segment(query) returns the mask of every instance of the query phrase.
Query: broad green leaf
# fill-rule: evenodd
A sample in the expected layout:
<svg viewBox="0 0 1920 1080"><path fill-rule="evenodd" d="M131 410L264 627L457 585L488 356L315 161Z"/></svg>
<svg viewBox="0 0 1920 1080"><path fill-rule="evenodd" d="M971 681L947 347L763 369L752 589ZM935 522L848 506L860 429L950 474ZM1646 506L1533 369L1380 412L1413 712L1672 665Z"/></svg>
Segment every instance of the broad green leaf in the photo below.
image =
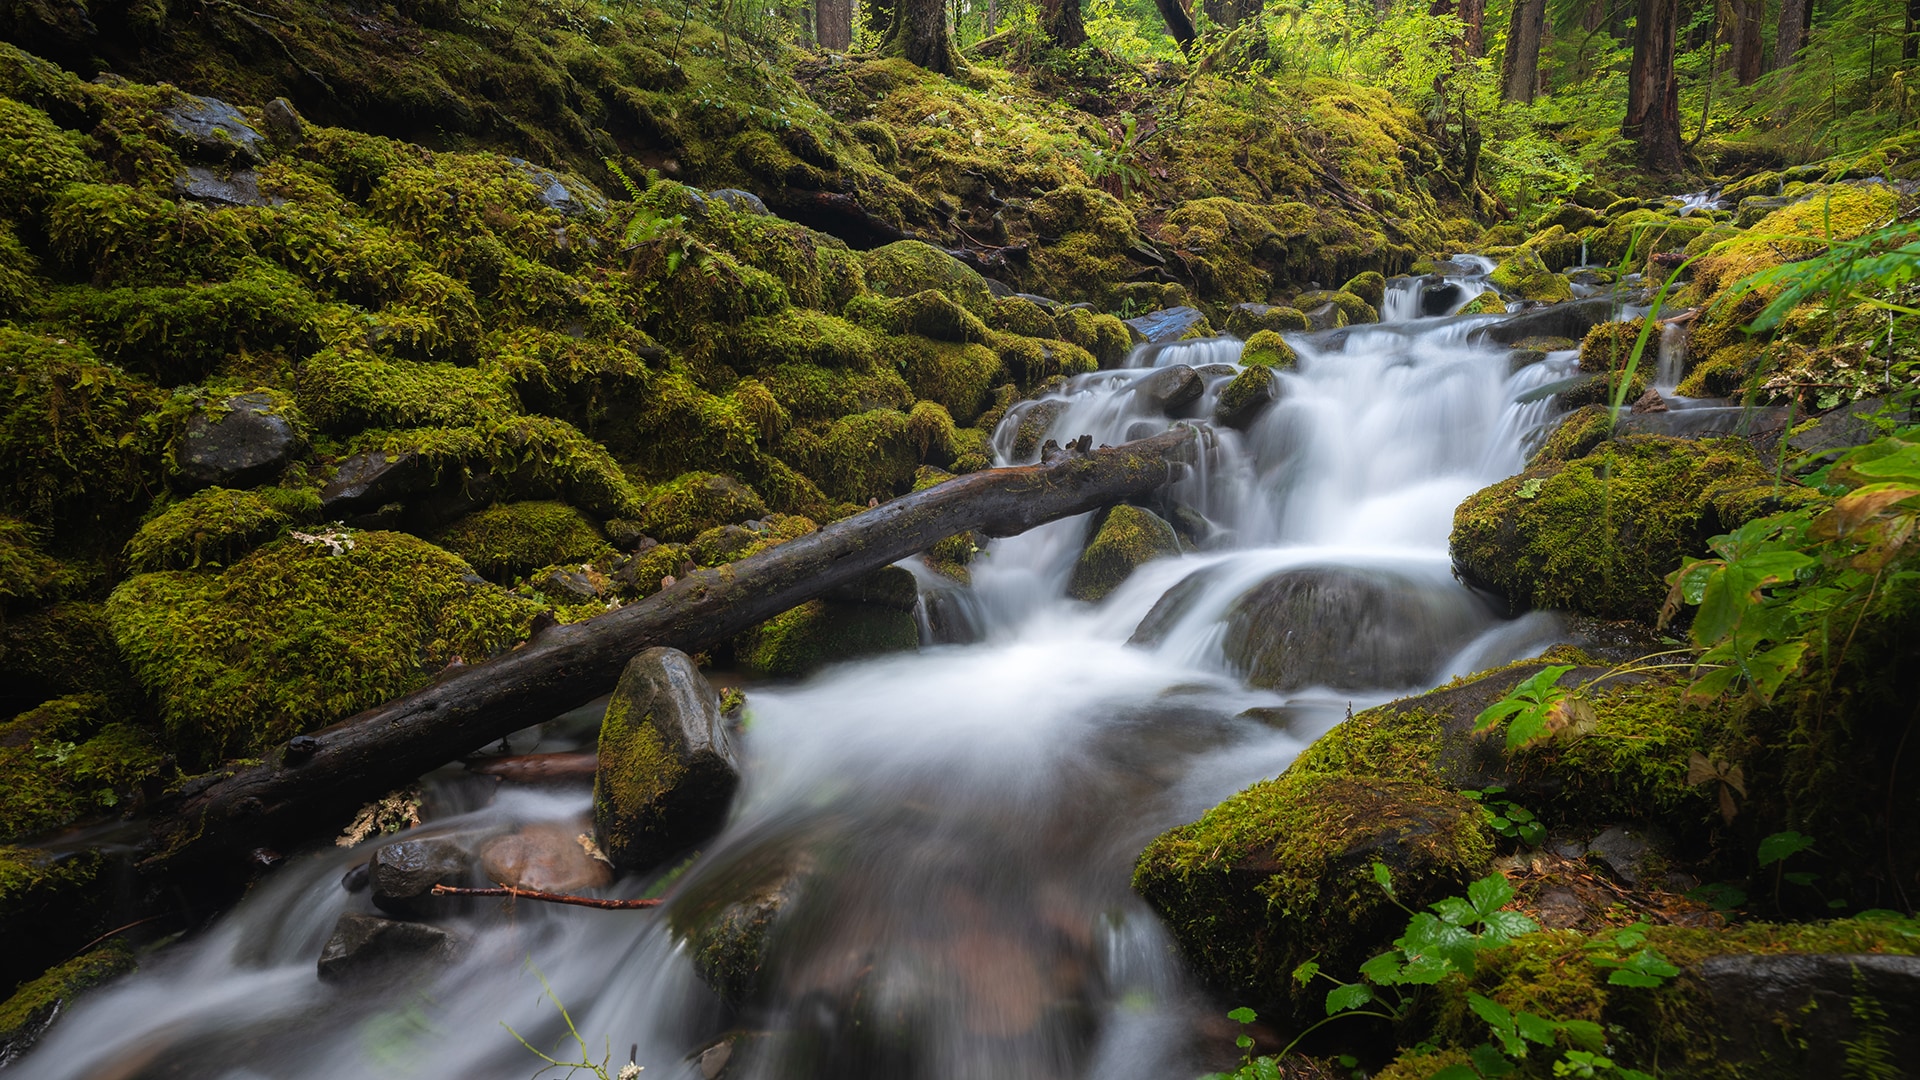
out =
<svg viewBox="0 0 1920 1080"><path fill-rule="evenodd" d="M1812 847L1814 843L1812 838L1796 831L1789 830L1767 836L1760 842L1758 850L1758 864L1763 867L1773 864Z"/></svg>
<svg viewBox="0 0 1920 1080"><path fill-rule="evenodd" d="M1510 696L1524 696L1539 701L1556 682L1562 676L1573 669L1574 665L1550 665L1517 685Z"/></svg>
<svg viewBox="0 0 1920 1080"><path fill-rule="evenodd" d="M1508 717L1529 707L1528 703L1508 698L1494 703L1483 710L1475 717L1474 732L1483 732L1489 730Z"/></svg>
<svg viewBox="0 0 1920 1080"><path fill-rule="evenodd" d="M1504 875L1496 872L1471 883L1468 889L1468 897L1475 911L1483 917L1501 909L1514 898L1514 890Z"/></svg>
<svg viewBox="0 0 1920 1080"><path fill-rule="evenodd" d="M1257 1020L1257 1014L1250 1008L1243 1006L1235 1009L1227 1014L1229 1018L1243 1024L1251 1023Z"/></svg>
<svg viewBox="0 0 1920 1080"><path fill-rule="evenodd" d="M1515 1022L1513 1013L1503 1005L1477 992L1468 992L1468 1005L1474 1013L1498 1032L1510 1031L1513 1027Z"/></svg>
<svg viewBox="0 0 1920 1080"><path fill-rule="evenodd" d="M1754 692L1763 701L1770 701L1780 686L1786 679L1800 670L1801 662L1812 642L1803 639L1779 644L1747 658L1747 668Z"/></svg>
<svg viewBox="0 0 1920 1080"><path fill-rule="evenodd" d="M1482 1044L1469 1051L1470 1059L1481 1075L1491 1080L1511 1074L1518 1068L1490 1044Z"/></svg>
<svg viewBox="0 0 1920 1080"><path fill-rule="evenodd" d="M1375 861L1372 864L1372 872L1375 882L1391 897L1396 895L1390 870L1383 862Z"/></svg>
<svg viewBox="0 0 1920 1080"><path fill-rule="evenodd" d="M1546 731L1547 723L1547 715L1544 709L1535 707L1525 710L1513 719L1507 730L1506 749L1512 751L1522 748L1531 743Z"/></svg>
<svg viewBox="0 0 1920 1080"><path fill-rule="evenodd" d="M1367 986L1355 983L1341 985L1328 992L1325 1002L1326 1015L1330 1016L1361 1007L1373 1000L1373 994Z"/></svg>
<svg viewBox="0 0 1920 1080"><path fill-rule="evenodd" d="M1605 1044L1604 1032L1600 1024L1591 1021L1579 1020L1560 1021L1559 1027L1575 1044L1597 1051L1603 1049Z"/></svg>
<svg viewBox="0 0 1920 1080"><path fill-rule="evenodd" d="M1514 1013L1514 1023L1519 1034L1528 1041L1543 1045L1551 1045L1554 1040L1556 1029L1555 1023L1537 1015L1523 1010Z"/></svg>
<svg viewBox="0 0 1920 1080"><path fill-rule="evenodd" d="M1448 1066L1433 1074L1428 1080L1482 1080L1482 1074L1467 1064L1456 1064Z"/></svg>
<svg viewBox="0 0 1920 1080"><path fill-rule="evenodd" d="M1283 1076L1279 1070L1278 1064L1273 1058L1264 1056L1254 1060L1251 1064L1254 1080L1283 1080Z"/></svg>
<svg viewBox="0 0 1920 1080"><path fill-rule="evenodd" d="M1537 922L1528 916L1519 912L1502 910L1490 913L1485 918L1486 934L1503 939L1508 939L1539 931L1540 927Z"/></svg>
<svg viewBox="0 0 1920 1080"><path fill-rule="evenodd" d="M1470 903L1457 897L1449 897L1431 905L1443 921L1455 926L1466 926L1478 921L1479 915Z"/></svg>
<svg viewBox="0 0 1920 1080"><path fill-rule="evenodd" d="M1401 965L1401 954L1396 951L1381 954L1372 958L1361 965L1358 971L1363 977L1381 985L1393 985L1398 982Z"/></svg>

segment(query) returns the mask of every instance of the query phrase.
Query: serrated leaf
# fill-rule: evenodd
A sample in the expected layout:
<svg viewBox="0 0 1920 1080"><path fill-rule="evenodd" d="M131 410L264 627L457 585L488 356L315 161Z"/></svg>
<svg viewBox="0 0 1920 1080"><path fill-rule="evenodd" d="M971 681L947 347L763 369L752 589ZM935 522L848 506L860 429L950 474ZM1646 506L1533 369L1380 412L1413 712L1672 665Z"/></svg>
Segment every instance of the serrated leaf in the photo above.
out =
<svg viewBox="0 0 1920 1080"><path fill-rule="evenodd" d="M1396 896L1390 869L1383 862L1375 861L1372 865L1372 874L1376 883L1391 897Z"/></svg>
<svg viewBox="0 0 1920 1080"><path fill-rule="evenodd" d="M1637 988L1652 988L1660 986L1663 980L1625 968L1620 968L1611 972L1607 980L1609 984L1614 985Z"/></svg>
<svg viewBox="0 0 1920 1080"><path fill-rule="evenodd" d="M1510 1031L1514 1025L1514 1015L1510 1010L1496 1001L1476 992L1469 992L1468 1003L1474 1014L1499 1032Z"/></svg>
<svg viewBox="0 0 1920 1080"><path fill-rule="evenodd" d="M1373 1000L1373 994L1367 986L1358 983L1341 985L1328 992L1325 1002L1325 1009L1328 1016L1359 1008Z"/></svg>
<svg viewBox="0 0 1920 1080"><path fill-rule="evenodd" d="M1594 1051L1603 1050L1605 1043L1604 1031L1600 1024L1584 1020L1570 1020L1559 1022L1559 1029L1566 1034L1576 1044Z"/></svg>
<svg viewBox="0 0 1920 1080"><path fill-rule="evenodd" d="M1539 931L1540 927L1537 922L1528 916L1519 912L1502 910L1491 913L1485 919L1486 932L1491 935L1507 939Z"/></svg>
<svg viewBox="0 0 1920 1080"><path fill-rule="evenodd" d="M1479 920L1479 915L1470 903L1457 897L1448 897L1431 905L1443 921L1455 926L1466 926Z"/></svg>
<svg viewBox="0 0 1920 1080"><path fill-rule="evenodd" d="M1476 717L1473 730L1477 733L1490 730L1503 720L1527 708L1528 703L1508 698L1494 703L1481 711Z"/></svg>
<svg viewBox="0 0 1920 1080"><path fill-rule="evenodd" d="M1291 974L1291 978L1296 984L1304 986L1311 982L1314 977L1320 972L1320 965L1310 960L1298 965Z"/></svg>
<svg viewBox="0 0 1920 1080"><path fill-rule="evenodd" d="M1468 898L1474 910L1483 917L1501 909L1514 898L1514 890L1503 874L1495 873L1471 883L1468 889Z"/></svg>
<svg viewBox="0 0 1920 1080"><path fill-rule="evenodd" d="M1513 1014L1515 1028L1522 1037L1529 1041L1543 1045L1551 1045L1554 1040L1556 1025L1552 1022L1535 1014L1523 1010Z"/></svg>
<svg viewBox="0 0 1920 1080"><path fill-rule="evenodd" d="M1362 964L1358 971L1363 977L1381 985L1393 985L1398 982L1401 965L1401 954L1397 952L1387 952L1374 957Z"/></svg>
<svg viewBox="0 0 1920 1080"><path fill-rule="evenodd" d="M1500 1053L1498 1049L1490 1044L1482 1044L1469 1051L1469 1058L1481 1076L1491 1079L1508 1075L1515 1071L1517 1067Z"/></svg>

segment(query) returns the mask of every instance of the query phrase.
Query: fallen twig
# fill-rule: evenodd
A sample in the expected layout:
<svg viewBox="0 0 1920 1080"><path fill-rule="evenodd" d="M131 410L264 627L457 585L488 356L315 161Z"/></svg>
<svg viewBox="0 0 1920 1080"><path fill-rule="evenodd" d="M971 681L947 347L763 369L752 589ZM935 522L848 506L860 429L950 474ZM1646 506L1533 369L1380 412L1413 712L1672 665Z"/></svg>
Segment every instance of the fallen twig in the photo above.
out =
<svg viewBox="0 0 1920 1080"><path fill-rule="evenodd" d="M660 898L646 899L607 899L520 889L509 886L501 886L486 888L470 888L436 884L431 891L435 896L455 896L519 898L600 909L617 910L650 908L659 906L663 902Z"/></svg>

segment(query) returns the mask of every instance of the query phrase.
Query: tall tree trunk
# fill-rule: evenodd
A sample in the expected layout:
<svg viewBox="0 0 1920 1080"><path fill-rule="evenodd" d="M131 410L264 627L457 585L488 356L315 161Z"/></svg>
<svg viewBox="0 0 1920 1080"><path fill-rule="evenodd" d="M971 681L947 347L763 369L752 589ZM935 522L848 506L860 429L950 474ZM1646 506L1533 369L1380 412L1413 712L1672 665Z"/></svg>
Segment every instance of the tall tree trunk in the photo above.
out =
<svg viewBox="0 0 1920 1080"><path fill-rule="evenodd" d="M1731 0L1730 40L1732 45L1731 66L1737 82L1741 85L1749 85L1758 79L1764 70L1762 27L1765 0Z"/></svg>
<svg viewBox="0 0 1920 1080"><path fill-rule="evenodd" d="M999 12L998 7L998 0L987 0L985 19L985 30L986 36L992 36L997 30Z"/></svg>
<svg viewBox="0 0 1920 1080"><path fill-rule="evenodd" d="M859 0L859 17L872 37L885 41L893 27L896 0Z"/></svg>
<svg viewBox="0 0 1920 1080"><path fill-rule="evenodd" d="M1503 62L1502 98L1508 101L1533 102L1538 89L1539 57L1544 27L1545 0L1514 0Z"/></svg>
<svg viewBox="0 0 1920 1080"><path fill-rule="evenodd" d="M1041 0L1041 13L1044 31L1049 41L1055 46L1061 48L1075 48L1085 43L1087 39L1080 6L1081 0Z"/></svg>
<svg viewBox="0 0 1920 1080"><path fill-rule="evenodd" d="M1799 51L1805 43L1806 30L1811 10L1811 0L1781 0L1777 29L1773 64L1774 70L1784 70L1793 64Z"/></svg>
<svg viewBox="0 0 1920 1080"><path fill-rule="evenodd" d="M1162 15L1170 35L1174 38L1184 53L1189 52L1197 36L1196 30L1187 9L1180 0L1155 0L1156 6Z"/></svg>
<svg viewBox="0 0 1920 1080"><path fill-rule="evenodd" d="M1622 134L1638 142L1641 166L1655 173L1674 173L1682 169L1680 127L1677 104L1677 81L1674 64L1677 0L1638 0L1633 54L1629 74L1628 110Z"/></svg>
<svg viewBox="0 0 1920 1080"><path fill-rule="evenodd" d="M1906 61L1913 61L1920 58L1920 0L1907 0L1905 7L1905 26L1901 57Z"/></svg>
<svg viewBox="0 0 1920 1080"><path fill-rule="evenodd" d="M880 48L881 54L901 57L927 70L947 75L958 74L965 66L954 46L949 30L945 0L895 0L892 23Z"/></svg>
<svg viewBox="0 0 1920 1080"><path fill-rule="evenodd" d="M818 43L825 49L838 52L848 51L852 44L853 15L852 0L816 0L816 16Z"/></svg>
<svg viewBox="0 0 1920 1080"><path fill-rule="evenodd" d="M1485 52L1484 30L1485 0L1458 0L1458 15L1465 27L1463 41L1468 55L1475 57L1483 56Z"/></svg>

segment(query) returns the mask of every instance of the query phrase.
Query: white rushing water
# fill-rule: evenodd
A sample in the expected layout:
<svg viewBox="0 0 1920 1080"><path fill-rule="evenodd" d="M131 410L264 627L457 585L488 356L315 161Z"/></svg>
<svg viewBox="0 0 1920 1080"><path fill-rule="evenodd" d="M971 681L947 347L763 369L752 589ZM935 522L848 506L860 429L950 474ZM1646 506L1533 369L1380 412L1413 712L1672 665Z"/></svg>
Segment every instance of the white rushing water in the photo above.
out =
<svg viewBox="0 0 1920 1080"><path fill-rule="evenodd" d="M1410 319L1420 294L1396 281L1386 324L1293 338L1301 362L1280 377L1281 399L1242 432L1207 424L1240 350L1232 337L1138 350L1133 367L1081 376L1007 417L994 446L1012 464L1018 425L1037 407L1054 412L1047 436L1115 444L1180 423L1202 424L1206 452L1161 505L1198 544L1189 555L1148 563L1098 605L1066 599L1066 583L1091 521L1067 519L994 544L976 564L962 606L978 640L839 667L800 684L754 688L742 748L748 772L730 824L673 886L667 910L612 912L483 906L450 921L469 941L458 963L374 988L321 984L314 962L340 913L372 909L339 881L371 846L296 857L203 933L151 956L138 974L81 1003L13 1071L24 1078L363 1078L371 1076L527 1077L539 1063L506 1028L564 1059L573 1052L543 976L598 1059L635 1054L648 1079L702 1075L696 1056L728 1032L743 1032L728 1077L1161 1077L1193 1074L1195 1019L1218 1011L1181 967L1160 924L1127 886L1133 858L1154 835L1284 766L1344 713L1539 649L1556 631L1544 615L1502 624L1450 576L1446 545L1454 507L1474 490L1515 471L1553 409L1551 399L1515 402L1572 370L1569 353L1512 373L1505 352L1469 346L1466 333L1491 317ZM712 996L667 922L787 882L793 897L770 928L762 994L737 1011ZM454 775L431 789L445 808L426 828L468 839L533 819L575 827L588 805L585 790L530 792ZM1242 599L1275 582L1306 582L1318 605L1286 649L1322 642L1318 661L1287 659L1256 687L1234 641L1277 624ZM1182 363L1197 369L1206 389L1171 418L1147 403L1146 386ZM566 748L581 732L556 725L542 749ZM627 880L613 892L636 896L652 882Z"/></svg>

